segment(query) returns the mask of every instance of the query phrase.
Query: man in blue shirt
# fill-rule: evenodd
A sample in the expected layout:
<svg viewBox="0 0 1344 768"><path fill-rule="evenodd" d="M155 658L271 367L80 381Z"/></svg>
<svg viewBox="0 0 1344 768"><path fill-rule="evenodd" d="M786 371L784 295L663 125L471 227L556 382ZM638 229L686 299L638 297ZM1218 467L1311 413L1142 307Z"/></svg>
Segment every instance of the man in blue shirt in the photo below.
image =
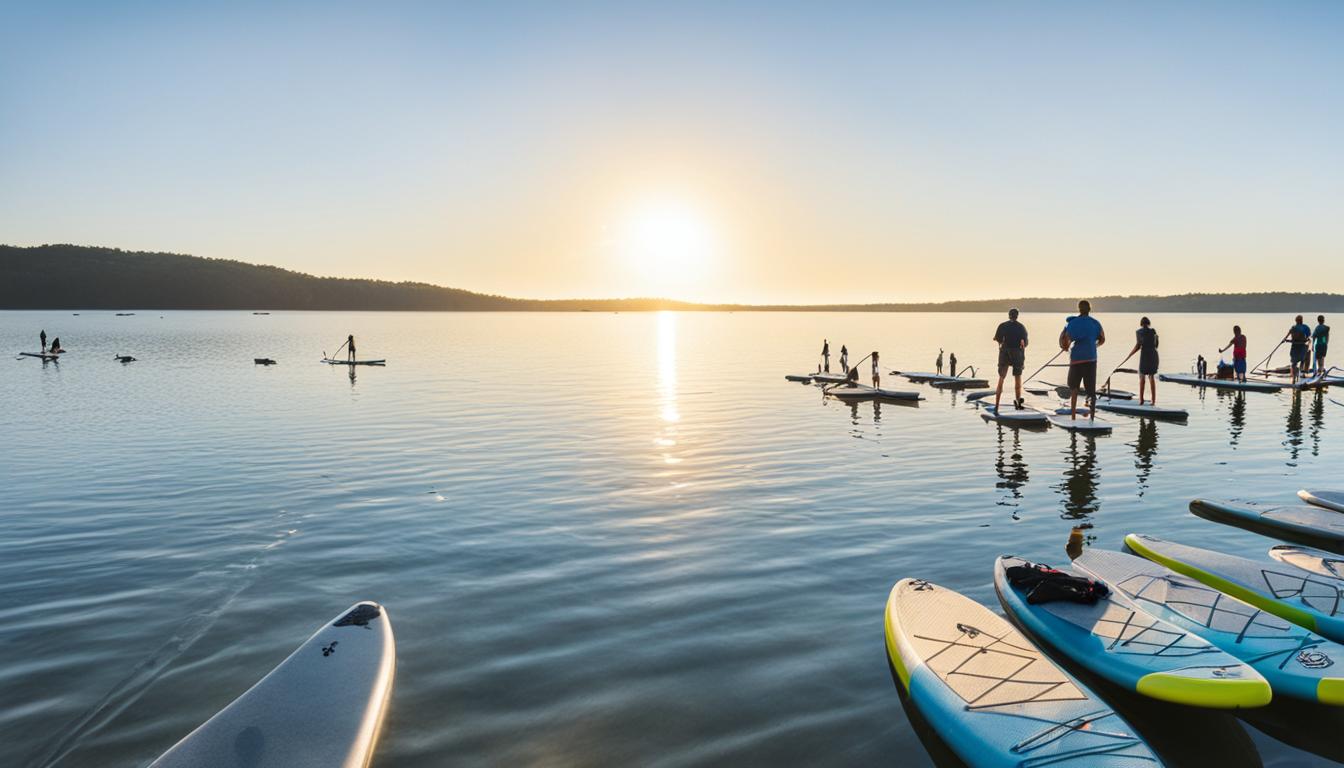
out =
<svg viewBox="0 0 1344 768"><path fill-rule="evenodd" d="M1295 324L1291 327L1281 343L1290 342L1290 356L1292 380L1293 385L1297 384L1299 375L1309 364L1309 343L1311 336L1311 330L1303 321L1303 315L1296 315Z"/></svg>
<svg viewBox="0 0 1344 768"><path fill-rule="evenodd" d="M1070 350L1070 365L1068 378L1071 400L1071 419L1076 419L1077 400L1080 385L1085 387L1089 409L1095 405L1097 366L1097 348L1105 343L1104 331L1100 323L1090 316L1090 302L1082 299L1078 305L1079 315L1067 318L1065 327L1059 337L1060 350Z"/></svg>

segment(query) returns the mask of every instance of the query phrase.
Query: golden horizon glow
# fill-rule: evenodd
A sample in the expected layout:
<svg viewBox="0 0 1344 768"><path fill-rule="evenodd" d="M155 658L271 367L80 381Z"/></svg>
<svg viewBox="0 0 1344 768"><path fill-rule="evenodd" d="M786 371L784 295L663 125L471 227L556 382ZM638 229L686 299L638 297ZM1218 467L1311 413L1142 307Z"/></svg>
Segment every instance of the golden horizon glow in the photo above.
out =
<svg viewBox="0 0 1344 768"><path fill-rule="evenodd" d="M708 220L700 208L681 198L662 196L642 199L624 211L616 229L613 247L617 259L629 273L631 284L639 286L634 292L648 295L670 295L693 292L712 270L715 260L723 257L720 244Z"/></svg>

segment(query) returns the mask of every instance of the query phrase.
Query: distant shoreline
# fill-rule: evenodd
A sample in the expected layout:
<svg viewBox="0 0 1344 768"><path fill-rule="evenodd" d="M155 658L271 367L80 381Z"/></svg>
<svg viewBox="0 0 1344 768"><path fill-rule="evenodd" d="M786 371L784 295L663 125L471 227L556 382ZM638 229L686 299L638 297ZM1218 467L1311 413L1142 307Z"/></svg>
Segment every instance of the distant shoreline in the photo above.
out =
<svg viewBox="0 0 1344 768"><path fill-rule="evenodd" d="M1024 312L1069 313L1075 311L1077 298L1089 298L1096 312L1268 313L1309 314L1344 312L1344 293L1253 292L1232 294L1193 293L1163 296L1028 297L934 302L791 305L787 304L707 304L655 298L541 300L512 298L423 283L320 277L269 266L175 254L68 245L21 247L0 245L0 310L133 311L137 312L211 310L242 311L610 312L686 311L691 312L755 312L1000 313L1013 306Z"/></svg>

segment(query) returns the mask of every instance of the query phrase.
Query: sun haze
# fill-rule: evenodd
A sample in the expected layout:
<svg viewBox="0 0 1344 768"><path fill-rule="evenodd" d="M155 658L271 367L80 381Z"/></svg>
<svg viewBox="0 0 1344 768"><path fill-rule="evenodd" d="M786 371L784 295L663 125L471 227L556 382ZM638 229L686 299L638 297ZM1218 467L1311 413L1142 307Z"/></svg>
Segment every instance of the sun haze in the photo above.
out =
<svg viewBox="0 0 1344 768"><path fill-rule="evenodd" d="M1120 293L1328 289L1344 280L1344 151L1341 147L1344 4L863 4L792 6L773 3L582 4L302 3L73 3L12 5L0 32L0 241L17 245L60 242L179 252L271 264L318 274L423 281L525 298L659 296L705 301L825 303Z"/></svg>

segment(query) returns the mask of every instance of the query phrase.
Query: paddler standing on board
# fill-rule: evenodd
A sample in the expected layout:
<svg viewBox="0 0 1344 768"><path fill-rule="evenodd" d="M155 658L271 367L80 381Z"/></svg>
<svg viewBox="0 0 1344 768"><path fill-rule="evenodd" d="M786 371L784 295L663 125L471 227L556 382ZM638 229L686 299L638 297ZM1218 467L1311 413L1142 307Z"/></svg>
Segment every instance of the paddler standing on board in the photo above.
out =
<svg viewBox="0 0 1344 768"><path fill-rule="evenodd" d="M346 344L347 348L347 359L352 365L356 360L356 347L354 338L351 333L348 337Z"/></svg>
<svg viewBox="0 0 1344 768"><path fill-rule="evenodd" d="M41 352L45 353L47 349L47 335L44 329L40 331Z"/></svg>
<svg viewBox="0 0 1344 768"><path fill-rule="evenodd" d="M1311 335L1314 343L1315 366L1316 374L1320 376L1326 374L1325 361L1328 349L1329 331L1329 326L1325 324L1325 319L1323 315L1317 315L1318 324Z"/></svg>
<svg viewBox="0 0 1344 768"><path fill-rule="evenodd" d="M936 360L936 373L941 376L942 375L944 360L944 351L941 347L938 356Z"/></svg>
<svg viewBox="0 0 1344 768"><path fill-rule="evenodd" d="M873 351L871 354L871 359L872 385L875 389L880 387L879 351Z"/></svg>
<svg viewBox="0 0 1344 768"><path fill-rule="evenodd" d="M1308 363L1308 344L1311 337L1311 330L1303 321L1303 315L1296 315L1295 324L1291 326L1283 341L1290 342L1290 356L1292 384L1297 385L1299 373L1304 371Z"/></svg>
<svg viewBox="0 0 1344 768"><path fill-rule="evenodd" d="M847 347L842 344L839 360L840 362L842 373L847 375L849 371L848 360L848 354Z"/></svg>
<svg viewBox="0 0 1344 768"><path fill-rule="evenodd" d="M1078 306L1079 314L1068 318L1059 338L1060 350L1070 350L1070 365L1067 383L1070 391L1071 419L1076 420L1077 400L1080 385L1085 387L1089 412L1093 413L1095 402L1097 363L1097 348L1105 343L1105 334L1101 324L1090 315L1090 301L1080 300Z"/></svg>
<svg viewBox="0 0 1344 768"><path fill-rule="evenodd" d="M1242 383L1246 383L1247 365L1247 339L1239 325L1233 325L1233 337L1225 347L1219 349L1220 354L1224 353L1230 347L1233 351L1233 358L1234 373L1238 381Z"/></svg>
<svg viewBox="0 0 1344 768"><path fill-rule="evenodd" d="M823 361L823 371L829 374L829 365L830 353L828 340L824 339L821 354Z"/></svg>
<svg viewBox="0 0 1344 768"><path fill-rule="evenodd" d="M999 324L993 338L999 345L998 368L998 380L995 397L995 413L998 413L1004 381L1008 370L1012 370L1015 382L1015 395L1013 403L1016 409L1021 409L1023 404L1022 385L1022 375L1025 358L1025 349L1028 344L1028 333L1024 325L1017 320L1019 313L1018 308L1011 308L1008 313L1008 320Z"/></svg>

